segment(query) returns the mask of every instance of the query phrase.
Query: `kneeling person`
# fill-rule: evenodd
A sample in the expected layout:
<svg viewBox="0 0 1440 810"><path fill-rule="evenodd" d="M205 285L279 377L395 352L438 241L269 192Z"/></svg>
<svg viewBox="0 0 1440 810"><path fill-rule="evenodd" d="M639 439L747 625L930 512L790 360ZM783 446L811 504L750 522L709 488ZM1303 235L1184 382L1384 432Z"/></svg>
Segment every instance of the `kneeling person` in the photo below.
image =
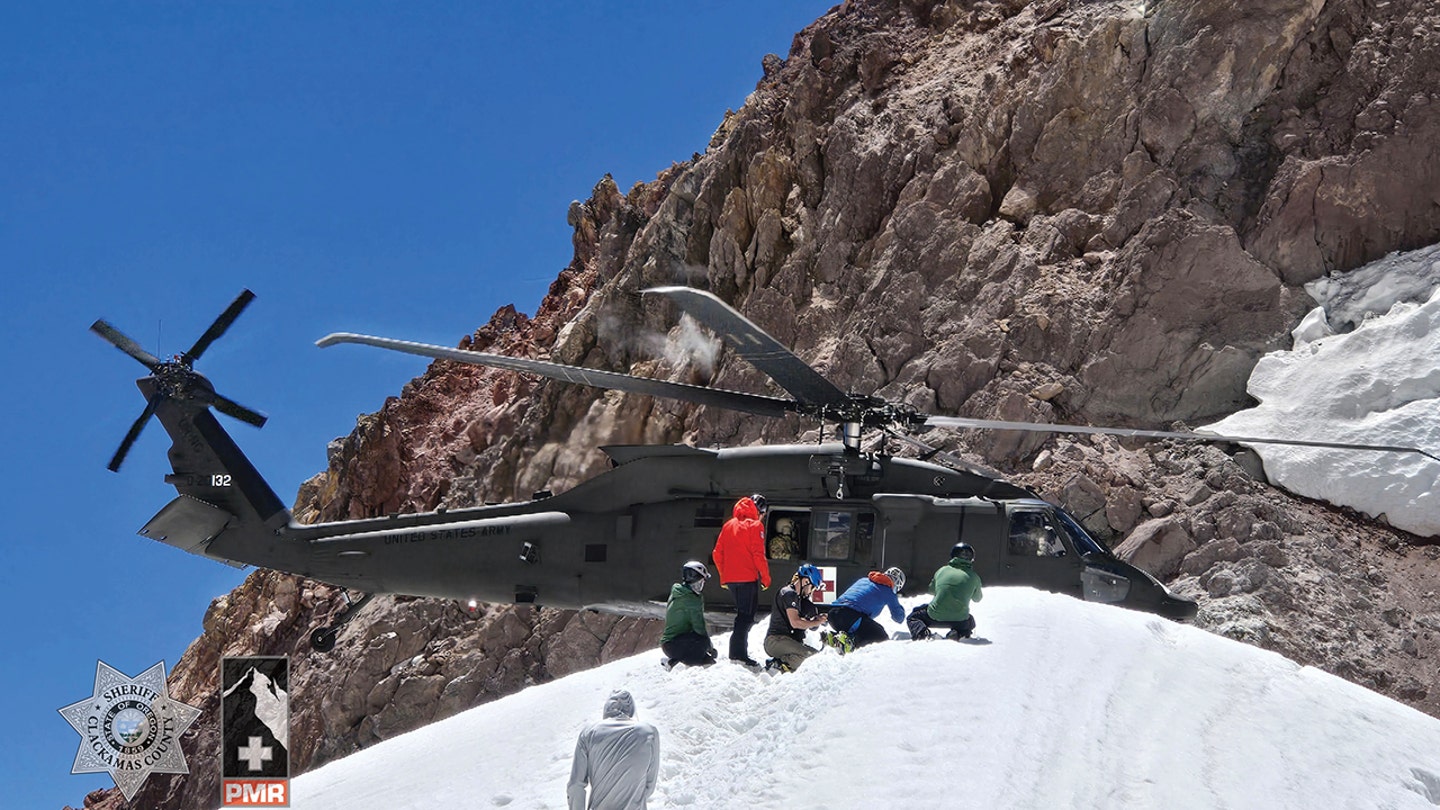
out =
<svg viewBox="0 0 1440 810"><path fill-rule="evenodd" d="M827 614L821 613L812 596L823 580L820 570L812 564L801 565L789 584L780 590L775 599L771 619L763 646L766 654L779 661L783 668L794 671L809 657L820 650L804 644L805 632L826 622Z"/></svg>
<svg viewBox="0 0 1440 810"><path fill-rule="evenodd" d="M829 611L829 624L836 632L825 638L827 644L838 647L842 652L889 639L888 632L874 619L888 608L892 622L900 623L906 618L897 595L905 585L904 572L897 567L892 567L883 572L873 571L855 583L833 602Z"/></svg>
<svg viewBox="0 0 1440 810"><path fill-rule="evenodd" d="M949 563L937 571L931 581L929 590L934 596L933 601L915 608L908 616L907 623L912 639L919 640L930 637L934 628L949 628L948 638L955 640L971 637L976 623L970 612L970 602L982 600L981 579L973 570L974 549L966 543L957 543L952 549Z"/></svg>
<svg viewBox="0 0 1440 810"><path fill-rule="evenodd" d="M694 666L706 666L715 662L717 654L709 636L704 617L703 602L700 593L710 575L705 565L697 561L689 561L682 567L681 581L673 585L667 604L665 626L661 641L662 650L669 659L668 667L678 663Z"/></svg>

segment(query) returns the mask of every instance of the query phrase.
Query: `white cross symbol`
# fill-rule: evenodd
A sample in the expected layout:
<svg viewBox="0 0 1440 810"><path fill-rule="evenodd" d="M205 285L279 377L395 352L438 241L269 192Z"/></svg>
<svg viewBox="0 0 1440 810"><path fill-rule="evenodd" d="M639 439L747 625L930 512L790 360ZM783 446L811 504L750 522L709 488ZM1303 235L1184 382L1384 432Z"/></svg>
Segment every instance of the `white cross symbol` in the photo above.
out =
<svg viewBox="0 0 1440 810"><path fill-rule="evenodd" d="M238 758L247 762L248 771L259 771L262 767L262 763L273 759L272 747L262 745L263 739L257 736L250 736L248 746L242 746L237 750Z"/></svg>

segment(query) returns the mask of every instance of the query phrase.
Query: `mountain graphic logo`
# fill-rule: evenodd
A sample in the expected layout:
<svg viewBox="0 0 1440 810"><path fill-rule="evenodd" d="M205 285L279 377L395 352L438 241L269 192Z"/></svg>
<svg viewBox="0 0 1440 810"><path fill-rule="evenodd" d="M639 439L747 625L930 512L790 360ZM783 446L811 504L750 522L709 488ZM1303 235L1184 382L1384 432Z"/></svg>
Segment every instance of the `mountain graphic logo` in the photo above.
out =
<svg viewBox="0 0 1440 810"><path fill-rule="evenodd" d="M289 657L225 657L222 662L222 779L287 779L289 775Z"/></svg>

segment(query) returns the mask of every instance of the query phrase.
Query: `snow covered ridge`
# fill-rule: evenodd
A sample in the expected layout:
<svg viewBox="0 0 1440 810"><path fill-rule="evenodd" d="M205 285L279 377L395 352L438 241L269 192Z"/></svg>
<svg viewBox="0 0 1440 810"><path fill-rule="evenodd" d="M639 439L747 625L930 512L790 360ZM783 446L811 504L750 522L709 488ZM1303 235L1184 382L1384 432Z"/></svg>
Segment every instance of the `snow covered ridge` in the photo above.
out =
<svg viewBox="0 0 1440 810"><path fill-rule="evenodd" d="M628 688L637 700L637 717L657 726L661 736L661 778L650 808L937 808L941 807L1036 808L1392 807L1433 809L1440 801L1440 721L1351 683L1271 653L1157 617L1022 588L993 588L976 607L978 643L889 641L842 657L827 649L791 675L758 674L731 664L664 672L658 649L542 685L374 746L294 780L293 808L562 808L576 735L586 722L597 719L611 688ZM756 648L764 632L758 626L750 640Z"/></svg>
<svg viewBox="0 0 1440 810"><path fill-rule="evenodd" d="M1265 355L1252 372L1247 391L1261 404L1206 427L1221 433L1404 445L1440 454L1440 244L1403 254L1394 254L1352 272L1315 281L1305 288L1320 303L1294 331L1294 349ZM1301 495L1353 508L1418 535L1440 535L1440 463L1416 454L1359 453L1266 445L1253 448L1263 459L1267 476L1277 485Z"/></svg>

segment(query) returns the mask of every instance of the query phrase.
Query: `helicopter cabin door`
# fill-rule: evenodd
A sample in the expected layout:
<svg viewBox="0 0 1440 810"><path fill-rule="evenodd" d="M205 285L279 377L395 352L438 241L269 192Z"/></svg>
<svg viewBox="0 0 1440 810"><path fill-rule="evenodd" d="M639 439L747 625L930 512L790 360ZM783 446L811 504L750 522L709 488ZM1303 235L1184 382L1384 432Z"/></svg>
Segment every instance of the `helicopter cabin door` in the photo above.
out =
<svg viewBox="0 0 1440 810"><path fill-rule="evenodd" d="M825 569L834 568L837 580L834 585L839 591L868 571L876 563L874 547L876 520L875 512L866 505L835 504L831 503L816 506L790 504L773 501L765 518L766 550L772 581L782 585L788 581L800 563L807 562ZM818 601L831 601L838 593L823 593Z"/></svg>
<svg viewBox="0 0 1440 810"><path fill-rule="evenodd" d="M880 543L884 565L899 565L908 575L907 594L924 593L936 571L948 563L952 546L961 541L969 543L975 552L974 570L985 584L1010 584L1004 565L1002 542L996 540L1004 537L1006 517L995 502L976 498L941 498L923 495L886 493L873 496L882 516L883 530Z"/></svg>
<svg viewBox="0 0 1440 810"><path fill-rule="evenodd" d="M1076 549L1070 546L1068 536L1057 527L1055 517L1047 510L1026 505L1009 508L1009 525L1002 555L1007 580L1022 583L1053 592L1080 596L1082 571L1085 565Z"/></svg>

